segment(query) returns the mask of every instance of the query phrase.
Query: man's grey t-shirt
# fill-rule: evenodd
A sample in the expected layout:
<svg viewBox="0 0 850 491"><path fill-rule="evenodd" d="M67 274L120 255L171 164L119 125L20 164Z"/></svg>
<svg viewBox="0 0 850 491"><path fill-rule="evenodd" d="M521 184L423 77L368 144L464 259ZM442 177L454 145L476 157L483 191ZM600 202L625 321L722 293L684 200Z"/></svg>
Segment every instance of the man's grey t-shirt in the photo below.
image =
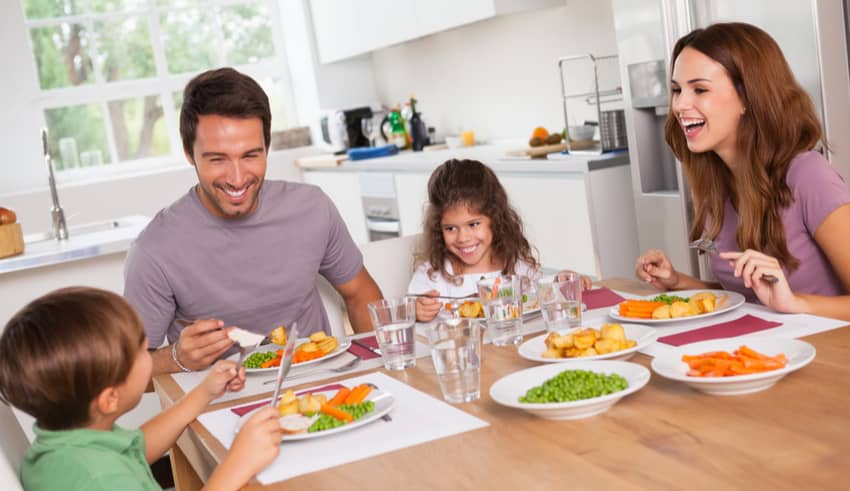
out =
<svg viewBox="0 0 850 491"><path fill-rule="evenodd" d="M225 219L214 216L202 205L194 187L184 196L158 213L133 244L125 265L125 296L141 317L151 347L160 346L166 336L171 343L176 341L182 328L175 319L214 319L265 335L279 325L297 321L301 332L329 331L328 322L316 284L316 273L322 274L331 284L338 285L352 280L362 268L362 256L334 205L319 188L306 184L278 181L265 181L261 187L257 209L249 215L235 219Z"/></svg>

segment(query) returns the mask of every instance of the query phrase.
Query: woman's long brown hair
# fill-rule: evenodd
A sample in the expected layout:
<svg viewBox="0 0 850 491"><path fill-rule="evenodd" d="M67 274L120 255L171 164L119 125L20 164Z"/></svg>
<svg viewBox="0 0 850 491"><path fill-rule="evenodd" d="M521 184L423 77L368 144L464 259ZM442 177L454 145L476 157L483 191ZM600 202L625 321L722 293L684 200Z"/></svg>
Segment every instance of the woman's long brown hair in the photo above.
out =
<svg viewBox="0 0 850 491"><path fill-rule="evenodd" d="M492 237L491 252L493 259L504 262L503 274L513 274L517 263L522 260L535 270L539 264L532 252L532 248L523 233L522 219L510 205L506 192L493 171L479 161L451 159L435 170L429 179L428 188L429 203L424 219L422 248L417 254L417 264L428 260L432 266L428 273L433 279L437 271L452 281L463 273L463 264L448 251L443 238L442 223L443 212L454 205L465 205L472 211L490 217ZM447 259L451 261L455 275L449 275L445 265Z"/></svg>
<svg viewBox="0 0 850 491"><path fill-rule="evenodd" d="M745 23L721 23L693 31L677 41L671 57L671 74L679 55L687 47L697 50L722 65L731 79L745 109L738 125L737 152L748 165L743 166L734 178L728 168L715 152L691 153L674 111L669 111L665 126L665 139L675 155L682 163L693 195L694 219L690 234L692 241L704 236L713 239L719 234L723 222L725 201L730 198L741 219L737 226L736 241L740 250L753 249L775 257L788 269L795 270L800 262L789 252L780 212L792 203L793 196L785 180L790 162L799 153L813 149L822 138L822 130L810 98L796 80L777 43L763 30Z"/></svg>

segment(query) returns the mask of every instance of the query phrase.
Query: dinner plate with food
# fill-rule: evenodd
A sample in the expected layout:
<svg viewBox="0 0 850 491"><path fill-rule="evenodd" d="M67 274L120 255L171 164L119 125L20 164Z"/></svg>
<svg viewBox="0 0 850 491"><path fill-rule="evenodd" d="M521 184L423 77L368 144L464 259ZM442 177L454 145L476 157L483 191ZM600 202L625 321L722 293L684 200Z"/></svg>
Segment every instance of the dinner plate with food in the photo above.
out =
<svg viewBox="0 0 850 491"><path fill-rule="evenodd" d="M629 299L611 308L609 314L613 319L625 322L635 322L645 324L663 324L703 318L720 314L736 309L745 303L745 297L739 293L725 290L685 290L634 299Z"/></svg>
<svg viewBox="0 0 850 491"><path fill-rule="evenodd" d="M589 327L577 328L563 332L552 332L529 339L519 346L519 356L532 361L553 363L608 359L624 360L633 356L636 352L654 342L657 336L656 330L648 326L633 324L606 323L598 328Z"/></svg>
<svg viewBox="0 0 850 491"><path fill-rule="evenodd" d="M807 365L815 358L816 350L812 345L801 340L773 338L727 338L694 343L681 346L658 355L652 360L651 367L660 376L685 383L693 388L709 394L718 395L735 395L752 393L768 389L786 375Z"/></svg>
<svg viewBox="0 0 850 491"><path fill-rule="evenodd" d="M650 372L646 367L632 362L605 360L581 361L572 364L546 364L512 373L500 379L490 387L490 396L496 403L509 407L520 409L542 418L567 420L584 418L605 412L623 397L639 390L647 384L650 378Z"/></svg>
<svg viewBox="0 0 850 491"><path fill-rule="evenodd" d="M336 336L328 336L323 332L317 332L304 339L299 339L293 358L292 367L293 369L321 362L335 357L347 351L351 344L350 339L340 342ZM246 357L242 363L248 373L264 373L276 371L283 356L283 347L273 339L274 343L260 346Z"/></svg>
<svg viewBox="0 0 850 491"><path fill-rule="evenodd" d="M283 442L306 440L328 436L367 425L385 416L393 409L395 402L393 395L370 384L361 384L352 387L342 386L334 389L314 392L304 391L299 397L290 389L281 396L278 408L280 412L280 424L283 431ZM238 432L242 425L258 408L243 415L237 423L235 430Z"/></svg>

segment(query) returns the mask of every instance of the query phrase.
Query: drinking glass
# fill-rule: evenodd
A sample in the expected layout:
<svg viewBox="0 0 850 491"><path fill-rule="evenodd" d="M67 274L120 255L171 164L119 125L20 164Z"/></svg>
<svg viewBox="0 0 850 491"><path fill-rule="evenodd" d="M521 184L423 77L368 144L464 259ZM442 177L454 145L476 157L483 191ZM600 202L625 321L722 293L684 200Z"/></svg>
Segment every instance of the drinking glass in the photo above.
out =
<svg viewBox="0 0 850 491"><path fill-rule="evenodd" d="M402 370L406 368L415 366L415 298L401 298L387 299L370 302L368 308L379 346L382 353L382 358L385 368L389 370Z"/></svg>
<svg viewBox="0 0 850 491"><path fill-rule="evenodd" d="M477 284L481 301L484 307L487 324L488 339L496 346L503 346L520 343L522 339L522 299L521 278L515 274L480 280Z"/></svg>
<svg viewBox="0 0 850 491"><path fill-rule="evenodd" d="M368 141L369 146L372 147L374 146L374 138L375 126L374 122L372 118L362 118L361 121L361 130L363 135Z"/></svg>
<svg viewBox="0 0 850 491"><path fill-rule="evenodd" d="M537 281L537 295L545 325L549 332L560 331L581 326L581 320L582 302L581 298L582 286L580 274L570 271L560 273L554 277L544 277Z"/></svg>
<svg viewBox="0 0 850 491"><path fill-rule="evenodd" d="M458 318L441 321L428 328L428 336L431 347L432 358L438 377L443 396L446 401L452 403L469 402L480 398L481 341L480 322L476 319L468 319Z"/></svg>

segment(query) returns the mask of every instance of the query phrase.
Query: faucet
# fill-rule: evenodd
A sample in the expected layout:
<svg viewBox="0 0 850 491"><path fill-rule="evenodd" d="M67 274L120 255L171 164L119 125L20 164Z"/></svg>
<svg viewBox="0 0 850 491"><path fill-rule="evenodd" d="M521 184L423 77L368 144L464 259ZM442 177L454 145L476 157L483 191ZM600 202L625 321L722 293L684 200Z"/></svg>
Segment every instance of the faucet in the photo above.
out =
<svg viewBox="0 0 850 491"><path fill-rule="evenodd" d="M44 128L41 135L43 144L44 158L49 171L49 184L53 206L51 210L54 237L58 240L68 240L68 232L64 212L60 205L54 175L54 170L48 140L47 128Z"/></svg>

